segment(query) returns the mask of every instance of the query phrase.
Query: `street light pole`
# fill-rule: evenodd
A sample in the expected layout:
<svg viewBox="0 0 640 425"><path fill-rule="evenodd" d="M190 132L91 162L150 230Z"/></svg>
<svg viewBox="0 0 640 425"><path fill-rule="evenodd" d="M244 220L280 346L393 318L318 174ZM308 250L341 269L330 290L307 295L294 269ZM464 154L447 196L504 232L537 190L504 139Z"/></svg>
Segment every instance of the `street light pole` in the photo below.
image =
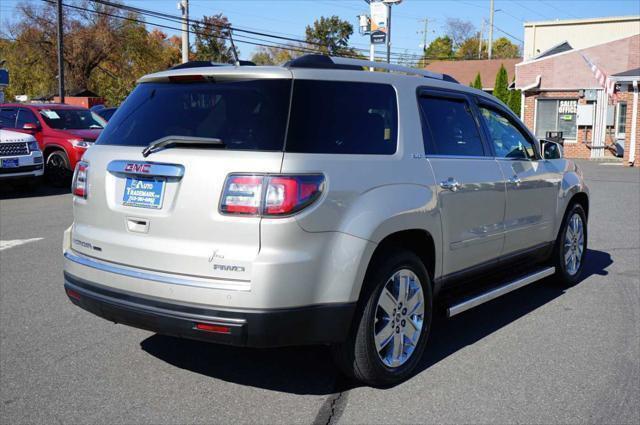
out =
<svg viewBox="0 0 640 425"><path fill-rule="evenodd" d="M63 15L62 0L57 0L57 46L58 50L57 54L58 64L58 89L59 93L60 103L65 103L64 69L63 46Z"/></svg>

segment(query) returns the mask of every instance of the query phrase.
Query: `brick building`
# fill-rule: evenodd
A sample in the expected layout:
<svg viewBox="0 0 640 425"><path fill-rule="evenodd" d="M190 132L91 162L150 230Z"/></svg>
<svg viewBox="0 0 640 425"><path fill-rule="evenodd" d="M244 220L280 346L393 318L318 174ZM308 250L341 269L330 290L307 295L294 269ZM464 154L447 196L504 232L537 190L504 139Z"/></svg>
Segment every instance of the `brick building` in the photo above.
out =
<svg viewBox="0 0 640 425"><path fill-rule="evenodd" d="M638 34L580 49L574 49L569 42L562 42L528 61L516 65L516 88L522 90L522 120L539 137L545 137L547 131L562 131L565 140L564 145L565 156L573 158L599 158L621 156L634 159L639 155L630 155L629 150L632 145L637 149L640 142L635 142L638 136L633 134L632 129L638 130L638 105L637 84L640 65L640 24ZM585 58L589 60L616 82L616 93L614 97L609 97L596 79Z"/></svg>

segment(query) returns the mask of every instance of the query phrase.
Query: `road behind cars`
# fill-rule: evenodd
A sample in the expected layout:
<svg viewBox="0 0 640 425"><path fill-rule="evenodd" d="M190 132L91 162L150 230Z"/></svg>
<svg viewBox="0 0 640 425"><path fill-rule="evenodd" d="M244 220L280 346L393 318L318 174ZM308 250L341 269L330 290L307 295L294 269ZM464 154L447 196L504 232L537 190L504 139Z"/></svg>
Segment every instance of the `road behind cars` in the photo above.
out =
<svg viewBox="0 0 640 425"><path fill-rule="evenodd" d="M385 390L351 386L340 378L324 347L255 350L218 346L166 337L106 322L70 305L62 288L61 232L71 223L71 196L42 186L35 196L6 193L0 203L0 416L3 422L126 423L328 423L504 422L537 423L637 423L640 413L640 217L640 170L581 161L592 194L586 279L565 293L546 282L534 284L454 318L438 322L419 374L401 385Z"/></svg>

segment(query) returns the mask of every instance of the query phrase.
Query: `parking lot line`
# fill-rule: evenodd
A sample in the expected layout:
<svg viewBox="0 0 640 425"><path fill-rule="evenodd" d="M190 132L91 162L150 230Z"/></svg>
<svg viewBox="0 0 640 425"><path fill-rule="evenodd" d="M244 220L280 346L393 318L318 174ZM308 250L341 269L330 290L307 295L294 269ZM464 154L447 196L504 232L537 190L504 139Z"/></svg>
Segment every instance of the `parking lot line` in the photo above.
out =
<svg viewBox="0 0 640 425"><path fill-rule="evenodd" d="M32 238L28 239L23 239L9 240L3 241L5 240L0 240L0 251L2 251L8 249L28 243L32 242L36 242L45 238Z"/></svg>

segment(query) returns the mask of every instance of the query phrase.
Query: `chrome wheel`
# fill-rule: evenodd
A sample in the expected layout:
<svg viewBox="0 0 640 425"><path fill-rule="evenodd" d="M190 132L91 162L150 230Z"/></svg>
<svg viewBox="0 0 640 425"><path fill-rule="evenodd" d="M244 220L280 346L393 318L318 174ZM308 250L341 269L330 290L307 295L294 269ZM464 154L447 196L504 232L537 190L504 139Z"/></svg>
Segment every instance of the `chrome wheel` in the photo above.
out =
<svg viewBox="0 0 640 425"><path fill-rule="evenodd" d="M584 247L584 230L582 218L579 214L575 213L570 218L565 232L564 245L564 260L566 272L570 275L575 275L580 269Z"/></svg>
<svg viewBox="0 0 640 425"><path fill-rule="evenodd" d="M403 365L412 355L418 343L421 333L424 317L424 295L422 285L415 273L407 269L401 269L393 274L386 282L378 299L375 315L373 334L375 343L375 347L379 357L386 366L394 368Z"/></svg>

